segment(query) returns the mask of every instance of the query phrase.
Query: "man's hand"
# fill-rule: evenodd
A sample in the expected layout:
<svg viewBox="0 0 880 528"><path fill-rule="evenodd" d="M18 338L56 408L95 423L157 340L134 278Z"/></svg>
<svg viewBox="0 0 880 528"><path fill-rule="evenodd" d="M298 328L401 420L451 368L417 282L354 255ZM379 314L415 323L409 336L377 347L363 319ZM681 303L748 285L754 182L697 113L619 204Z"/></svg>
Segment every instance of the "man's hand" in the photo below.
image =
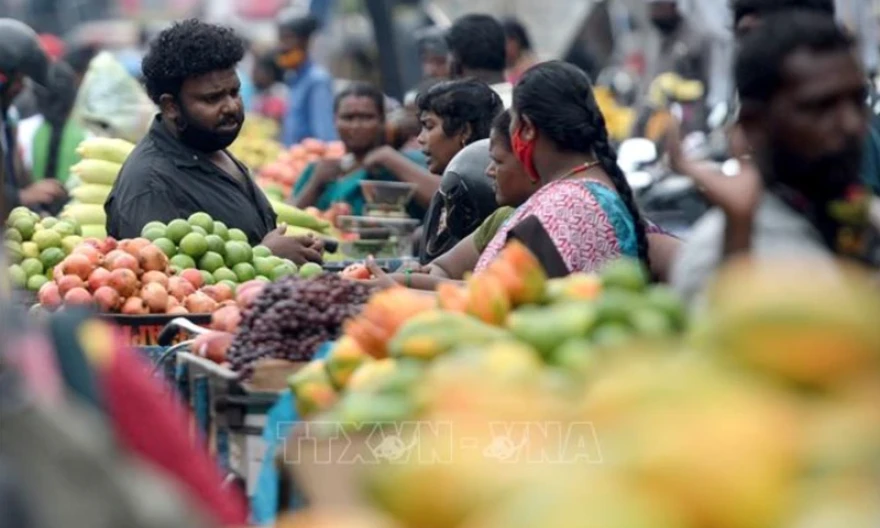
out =
<svg viewBox="0 0 880 528"><path fill-rule="evenodd" d="M297 265L301 265L308 262L322 263L323 259L323 242L318 238L309 236L301 237L294 237L286 236L287 225L281 224L277 229L271 232L262 240L262 244L269 248L274 255L291 260Z"/></svg>
<svg viewBox="0 0 880 528"><path fill-rule="evenodd" d="M22 204L29 207L32 206L50 204L66 196L66 192L61 183L54 179L46 179L35 183L21 190L19 197Z"/></svg>

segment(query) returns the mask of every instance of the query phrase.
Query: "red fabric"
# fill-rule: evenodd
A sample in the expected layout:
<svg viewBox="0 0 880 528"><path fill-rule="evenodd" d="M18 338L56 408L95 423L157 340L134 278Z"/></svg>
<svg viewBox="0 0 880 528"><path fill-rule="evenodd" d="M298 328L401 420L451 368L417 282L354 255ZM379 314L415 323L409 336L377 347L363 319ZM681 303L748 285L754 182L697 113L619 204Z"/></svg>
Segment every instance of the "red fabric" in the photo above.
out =
<svg viewBox="0 0 880 528"><path fill-rule="evenodd" d="M169 396L167 388L158 380L149 375L150 365L126 346L122 346L109 362L99 370L99 381L112 426L120 443L131 452L138 455L176 480L190 495L192 502L200 506L219 523L226 525L244 525L247 519L247 501L234 486L221 487L223 476L215 461L204 449L190 439L188 410L177 400Z"/></svg>
<svg viewBox="0 0 880 528"><path fill-rule="evenodd" d="M57 61L64 55L65 49L65 45L63 41L54 35L48 34L40 34L39 39L40 43L44 51L53 61Z"/></svg>

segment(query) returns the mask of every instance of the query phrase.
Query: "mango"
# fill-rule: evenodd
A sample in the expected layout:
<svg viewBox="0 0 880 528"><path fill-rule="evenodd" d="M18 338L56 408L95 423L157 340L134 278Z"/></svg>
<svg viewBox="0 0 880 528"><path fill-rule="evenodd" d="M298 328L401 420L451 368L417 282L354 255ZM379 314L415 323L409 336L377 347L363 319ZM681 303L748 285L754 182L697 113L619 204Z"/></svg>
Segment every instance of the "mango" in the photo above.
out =
<svg viewBox="0 0 880 528"><path fill-rule="evenodd" d="M389 343L388 348L391 357L403 357L415 359L430 360L462 345L478 345L511 337L506 331L483 323L464 314L436 310L417 315L405 324Z"/></svg>
<svg viewBox="0 0 880 528"><path fill-rule="evenodd" d="M497 259L509 265L521 281L520 287L511 292L514 305L531 304L538 303L543 299L547 281L546 273L537 258L519 241L512 241L499 254Z"/></svg>
<svg viewBox="0 0 880 528"><path fill-rule="evenodd" d="M301 418L307 418L319 412L329 409L338 400L338 394L332 385L324 360L314 360L288 378L288 385L292 392L295 399L295 406Z"/></svg>
<svg viewBox="0 0 880 528"><path fill-rule="evenodd" d="M600 274L603 286L608 289L620 289L635 292L643 292L647 286L649 280L649 276L642 263L637 260L628 258L622 258L607 264L602 270Z"/></svg>
<svg viewBox="0 0 880 528"><path fill-rule="evenodd" d="M373 360L372 356L366 353L352 337L348 336L343 336L336 343L326 359L326 365L328 374L334 386L338 389L344 388L355 371L359 367L364 363Z"/></svg>
<svg viewBox="0 0 880 528"><path fill-rule="evenodd" d="M548 281L545 294L543 301L550 304L567 301L592 301L597 299L602 293L602 281L597 275L584 273L576 273L564 278L556 279L552 279Z"/></svg>
<svg viewBox="0 0 880 528"><path fill-rule="evenodd" d="M468 290L460 285L452 283L441 283L437 288L436 292L438 301L439 308L448 311L462 313L466 313L468 308L469 300Z"/></svg>
<svg viewBox="0 0 880 528"><path fill-rule="evenodd" d="M581 302L571 302L547 307L529 307L521 308L510 315L507 324L508 329L519 339L533 347L546 357L550 356L558 346L572 339L586 337L598 319L598 312L592 304Z"/></svg>
<svg viewBox="0 0 880 528"><path fill-rule="evenodd" d="M488 324L499 326L503 325L506 320L511 307L511 303L501 281L489 273L475 275L469 279L467 287L468 295L468 304L467 313Z"/></svg>

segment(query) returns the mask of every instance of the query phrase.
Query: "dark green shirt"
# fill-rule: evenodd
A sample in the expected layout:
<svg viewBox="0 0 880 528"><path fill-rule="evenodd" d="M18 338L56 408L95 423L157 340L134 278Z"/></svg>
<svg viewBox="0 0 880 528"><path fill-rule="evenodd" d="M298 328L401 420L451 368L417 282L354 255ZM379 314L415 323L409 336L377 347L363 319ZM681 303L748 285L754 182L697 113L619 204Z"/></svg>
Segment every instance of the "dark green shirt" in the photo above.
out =
<svg viewBox="0 0 880 528"><path fill-rule="evenodd" d="M516 210L512 207L500 207L486 219L474 233L474 242L478 253L482 253L494 237L503 224L504 224Z"/></svg>

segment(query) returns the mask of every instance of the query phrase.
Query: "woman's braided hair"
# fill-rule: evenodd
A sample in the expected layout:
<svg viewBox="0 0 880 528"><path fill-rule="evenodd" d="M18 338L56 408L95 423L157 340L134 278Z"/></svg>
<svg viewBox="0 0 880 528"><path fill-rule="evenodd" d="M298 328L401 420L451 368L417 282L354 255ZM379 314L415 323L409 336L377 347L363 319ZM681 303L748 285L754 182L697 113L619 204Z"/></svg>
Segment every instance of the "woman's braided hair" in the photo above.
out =
<svg viewBox="0 0 880 528"><path fill-rule="evenodd" d="M631 215L635 225L638 255L645 265L649 265L646 224L636 204L633 192L616 160L616 153L610 143L604 118L595 99L591 83L587 75L577 67L561 61L551 61L534 66L525 73L515 88L513 106L517 114L529 117L536 128L553 142L562 151L592 153L608 176Z"/></svg>

